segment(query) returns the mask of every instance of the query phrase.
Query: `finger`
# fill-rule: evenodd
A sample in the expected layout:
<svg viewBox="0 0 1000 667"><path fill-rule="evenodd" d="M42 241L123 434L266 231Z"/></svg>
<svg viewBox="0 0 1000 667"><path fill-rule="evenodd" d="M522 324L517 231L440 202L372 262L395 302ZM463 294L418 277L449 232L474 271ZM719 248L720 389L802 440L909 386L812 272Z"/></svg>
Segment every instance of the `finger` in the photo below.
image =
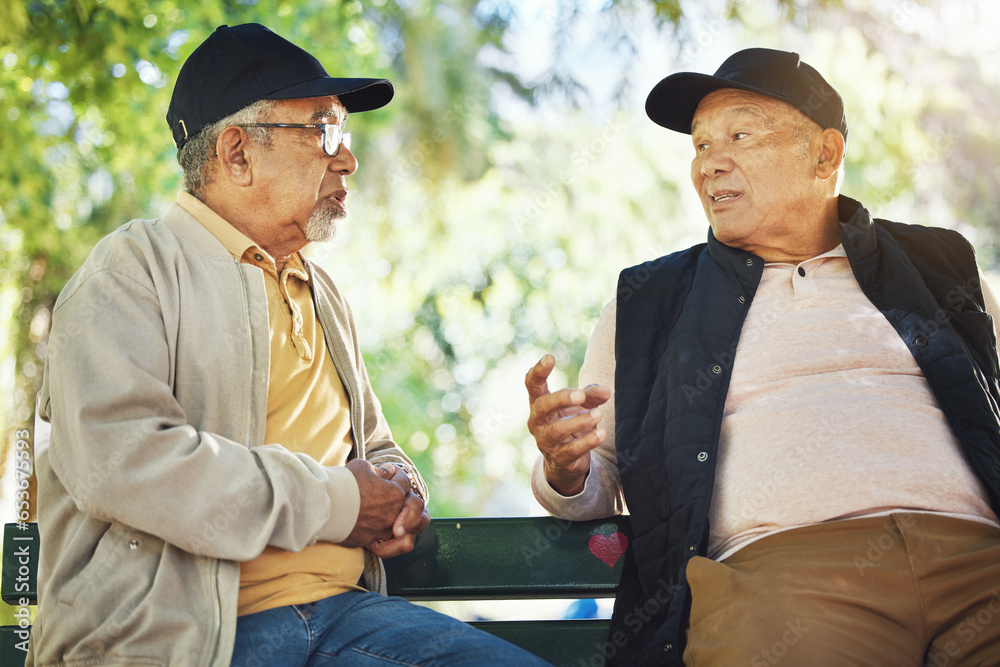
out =
<svg viewBox="0 0 1000 667"><path fill-rule="evenodd" d="M386 465L392 465L394 472L388 480L396 484L400 487L404 494L408 494L410 491L411 485L409 476L404 471L401 467L390 464Z"/></svg>
<svg viewBox="0 0 1000 667"><path fill-rule="evenodd" d="M392 537L388 540L375 540L365 547L375 555L381 558L389 557L386 554L391 545L387 543L392 542Z"/></svg>
<svg viewBox="0 0 1000 667"><path fill-rule="evenodd" d="M591 432L599 426L603 414L601 410L596 408L591 410L582 411L572 416L564 417L551 422L540 429L537 438L541 444L552 445L559 444Z"/></svg>
<svg viewBox="0 0 1000 667"><path fill-rule="evenodd" d="M421 513L420 520L417 527L413 532L417 534L421 533L429 526L431 518L428 508L425 506Z"/></svg>
<svg viewBox="0 0 1000 667"><path fill-rule="evenodd" d="M525 379L525 385L529 395L529 402L534 402L536 399L549 393L547 381L555 365L555 358L550 354L545 354L527 373Z"/></svg>
<svg viewBox="0 0 1000 667"><path fill-rule="evenodd" d="M406 532L401 535L375 541L368 548L378 556L383 558L395 556L411 551L415 543L416 532Z"/></svg>
<svg viewBox="0 0 1000 667"><path fill-rule="evenodd" d="M390 558L411 552L415 544L415 536L407 533L404 537L372 542L367 549L380 558Z"/></svg>
<svg viewBox="0 0 1000 667"><path fill-rule="evenodd" d="M379 477L394 483L401 488L404 494L408 493L411 488L411 480L403 468L392 463L381 463L374 468Z"/></svg>
<svg viewBox="0 0 1000 667"><path fill-rule="evenodd" d="M586 393L580 389L566 388L540 397L533 402L530 409L529 428L533 425L540 426L550 423L568 414L576 414L587 397Z"/></svg>
<svg viewBox="0 0 1000 667"><path fill-rule="evenodd" d="M390 526L384 530L376 531L370 531L369 533L371 541L369 545L369 549L371 545L384 543L394 539Z"/></svg>
<svg viewBox="0 0 1000 667"><path fill-rule="evenodd" d="M610 388L604 385L592 384L582 388L586 396L584 401L581 405L585 408L596 408L610 400L611 392Z"/></svg>
<svg viewBox="0 0 1000 667"><path fill-rule="evenodd" d="M407 495L402 508L393 523L393 535L396 537L401 537L407 533L417 533L421 522L422 514L426 511L423 501L413 493Z"/></svg>
<svg viewBox="0 0 1000 667"><path fill-rule="evenodd" d="M589 453L604 441L605 433L603 429L596 429L585 434L580 435L565 442L554 445L547 450L542 452L548 464L559 468L574 469L581 466L588 467Z"/></svg>

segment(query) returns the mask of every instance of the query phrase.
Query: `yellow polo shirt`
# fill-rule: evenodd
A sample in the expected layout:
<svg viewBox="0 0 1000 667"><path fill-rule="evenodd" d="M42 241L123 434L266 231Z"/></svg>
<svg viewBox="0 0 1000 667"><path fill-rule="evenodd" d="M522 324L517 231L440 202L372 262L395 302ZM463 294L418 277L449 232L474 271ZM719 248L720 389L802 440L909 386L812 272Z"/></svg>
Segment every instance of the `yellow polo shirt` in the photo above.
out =
<svg viewBox="0 0 1000 667"><path fill-rule="evenodd" d="M300 254L290 257L281 273L277 273L273 258L194 196L182 191L178 196L178 204L205 226L240 262L263 269L267 294L270 332L270 378L268 392L265 442L282 444L291 451L305 453L324 466L344 465L352 448L349 400L324 340L322 328L315 312L308 276ZM245 615L285 605L308 603L350 590L365 590L357 585L364 568L364 554L362 548L347 548L326 542L319 542L296 553L269 546L255 559L241 563L238 615Z"/></svg>

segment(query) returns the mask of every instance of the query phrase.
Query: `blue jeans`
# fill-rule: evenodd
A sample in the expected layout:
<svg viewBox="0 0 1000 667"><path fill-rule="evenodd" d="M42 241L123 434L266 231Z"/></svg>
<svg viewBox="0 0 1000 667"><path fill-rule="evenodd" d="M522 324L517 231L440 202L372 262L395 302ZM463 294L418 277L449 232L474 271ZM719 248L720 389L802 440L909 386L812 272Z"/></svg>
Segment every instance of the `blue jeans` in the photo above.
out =
<svg viewBox="0 0 1000 667"><path fill-rule="evenodd" d="M381 667L388 665L422 667L450 665L470 666L547 666L546 662L523 650L453 618L397 597L386 597L370 592L350 591L308 604L281 607L238 618L232 667L318 667L330 665Z"/></svg>

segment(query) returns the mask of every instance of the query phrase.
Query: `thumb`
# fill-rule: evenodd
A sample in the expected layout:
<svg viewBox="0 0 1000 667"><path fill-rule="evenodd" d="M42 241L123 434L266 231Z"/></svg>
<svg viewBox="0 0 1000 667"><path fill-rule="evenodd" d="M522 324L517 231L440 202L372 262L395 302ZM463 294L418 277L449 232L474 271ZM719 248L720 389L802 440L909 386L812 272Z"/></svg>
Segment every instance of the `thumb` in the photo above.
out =
<svg viewBox="0 0 1000 667"><path fill-rule="evenodd" d="M396 466L391 463L384 463L375 467L375 470L380 477L388 480L393 478L396 472Z"/></svg>
<svg viewBox="0 0 1000 667"><path fill-rule="evenodd" d="M529 395L529 401L533 403L538 398L550 393L547 382L548 379L555 366L555 359L552 355L547 353L527 372L525 379L525 385Z"/></svg>

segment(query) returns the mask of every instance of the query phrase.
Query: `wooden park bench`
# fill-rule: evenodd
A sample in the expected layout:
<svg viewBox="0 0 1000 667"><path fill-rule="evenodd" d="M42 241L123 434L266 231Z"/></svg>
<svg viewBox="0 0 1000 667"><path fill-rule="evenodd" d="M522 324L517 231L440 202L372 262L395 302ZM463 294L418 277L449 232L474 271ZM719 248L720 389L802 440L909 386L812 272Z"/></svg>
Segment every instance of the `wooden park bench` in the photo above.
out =
<svg viewBox="0 0 1000 667"><path fill-rule="evenodd" d="M627 516L587 522L569 522L547 517L491 518L433 519L429 527L418 537L412 553L385 561L389 593L415 601L472 600L593 599L613 597L622 569L622 555L631 535ZM471 624L522 647L558 667L586 667L603 665L608 639L608 619L533 619L530 614L531 605L526 605L522 620L471 621ZM20 610L19 604L35 604L39 540L36 525L7 524L4 529L1 592L3 600ZM23 665L25 629L16 625L0 627L0 665L13 667Z"/></svg>

